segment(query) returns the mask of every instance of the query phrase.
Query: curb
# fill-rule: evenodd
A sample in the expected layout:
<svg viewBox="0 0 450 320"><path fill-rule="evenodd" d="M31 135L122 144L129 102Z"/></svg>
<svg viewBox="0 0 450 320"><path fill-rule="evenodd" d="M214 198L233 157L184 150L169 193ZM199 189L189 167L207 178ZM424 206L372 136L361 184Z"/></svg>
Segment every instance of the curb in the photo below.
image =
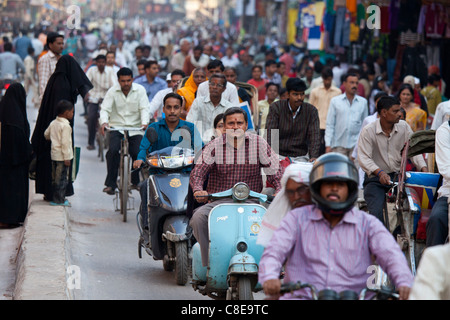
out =
<svg viewBox="0 0 450 320"><path fill-rule="evenodd" d="M42 195L38 195L34 193L34 181L30 180L30 202L29 211L25 220L17 258L16 281L13 296L13 300L71 300L70 295L67 289L67 281L66 270L69 255L66 251L66 243L68 240L68 213L66 207L53 207L43 200Z"/></svg>

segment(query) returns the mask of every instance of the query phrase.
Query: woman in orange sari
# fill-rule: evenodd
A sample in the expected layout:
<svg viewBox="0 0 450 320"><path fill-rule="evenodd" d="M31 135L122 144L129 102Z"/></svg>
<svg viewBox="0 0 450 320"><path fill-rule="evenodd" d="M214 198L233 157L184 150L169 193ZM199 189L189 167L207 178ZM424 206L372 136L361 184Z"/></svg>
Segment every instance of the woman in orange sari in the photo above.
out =
<svg viewBox="0 0 450 320"><path fill-rule="evenodd" d="M199 84L207 80L206 73L203 68L196 68L191 74L183 87L179 88L177 91L178 94L184 97L185 101L185 110L181 117L184 121L188 112L193 102L196 97L196 92Z"/></svg>
<svg viewBox="0 0 450 320"><path fill-rule="evenodd" d="M406 121L410 126L413 132L426 129L427 116L426 112L419 107L413 100L414 98L414 91L412 87L408 84L403 84L400 88L397 95L400 101L400 106L405 109L406 113Z"/></svg>

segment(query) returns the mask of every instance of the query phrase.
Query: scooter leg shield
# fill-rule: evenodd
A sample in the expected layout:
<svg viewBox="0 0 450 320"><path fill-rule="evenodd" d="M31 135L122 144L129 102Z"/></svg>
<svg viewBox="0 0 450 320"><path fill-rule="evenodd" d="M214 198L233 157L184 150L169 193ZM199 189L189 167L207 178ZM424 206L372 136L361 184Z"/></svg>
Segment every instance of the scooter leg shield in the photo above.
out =
<svg viewBox="0 0 450 320"><path fill-rule="evenodd" d="M198 242L193 246L192 251L192 275L193 281L199 281L206 282L207 280L207 267L202 266L202 262L200 246Z"/></svg>

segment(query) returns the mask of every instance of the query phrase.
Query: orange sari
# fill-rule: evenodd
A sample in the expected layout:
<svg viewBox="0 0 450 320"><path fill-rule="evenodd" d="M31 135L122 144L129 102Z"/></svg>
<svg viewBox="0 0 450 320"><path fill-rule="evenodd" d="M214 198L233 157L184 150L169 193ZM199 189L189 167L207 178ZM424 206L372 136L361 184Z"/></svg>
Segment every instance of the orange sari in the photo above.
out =
<svg viewBox="0 0 450 320"><path fill-rule="evenodd" d="M186 103L185 104L186 111L189 112L191 106L196 96L196 93L198 86L195 84L193 76L193 71L185 83L185 85L177 90L177 93L185 98Z"/></svg>

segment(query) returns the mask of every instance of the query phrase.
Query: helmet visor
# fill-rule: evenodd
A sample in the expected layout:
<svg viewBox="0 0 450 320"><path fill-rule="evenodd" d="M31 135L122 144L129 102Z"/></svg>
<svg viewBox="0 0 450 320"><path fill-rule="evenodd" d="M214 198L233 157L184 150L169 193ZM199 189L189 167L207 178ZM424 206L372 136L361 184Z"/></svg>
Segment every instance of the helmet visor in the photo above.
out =
<svg viewBox="0 0 450 320"><path fill-rule="evenodd" d="M310 178L310 183L311 185L318 181L332 180L337 181L353 181L358 183L359 179L358 173L355 167L351 164L347 162L337 161L332 161L328 162L324 162L323 164L319 164L315 169L311 171Z"/></svg>

